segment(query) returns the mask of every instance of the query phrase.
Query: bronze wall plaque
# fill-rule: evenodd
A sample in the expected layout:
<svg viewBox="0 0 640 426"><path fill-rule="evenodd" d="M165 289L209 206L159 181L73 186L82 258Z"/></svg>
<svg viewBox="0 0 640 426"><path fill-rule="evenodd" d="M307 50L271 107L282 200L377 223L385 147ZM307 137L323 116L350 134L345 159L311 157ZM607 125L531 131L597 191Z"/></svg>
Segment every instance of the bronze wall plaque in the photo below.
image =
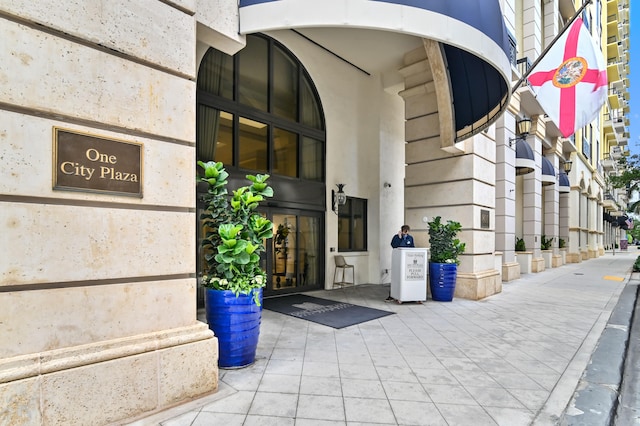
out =
<svg viewBox="0 0 640 426"><path fill-rule="evenodd" d="M105 193L138 197L142 198L142 144L125 141L115 140L54 127L54 158L53 189Z"/></svg>
<svg viewBox="0 0 640 426"><path fill-rule="evenodd" d="M489 210L485 210L483 209L480 211L481 215L481 229L489 229L490 227L490 214Z"/></svg>

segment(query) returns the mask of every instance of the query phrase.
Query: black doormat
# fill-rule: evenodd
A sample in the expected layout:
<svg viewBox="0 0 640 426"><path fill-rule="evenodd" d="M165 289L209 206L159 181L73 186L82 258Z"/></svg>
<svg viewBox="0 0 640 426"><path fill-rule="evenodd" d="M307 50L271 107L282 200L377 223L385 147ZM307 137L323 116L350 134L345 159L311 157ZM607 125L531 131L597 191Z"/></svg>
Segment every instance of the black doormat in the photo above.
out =
<svg viewBox="0 0 640 426"><path fill-rule="evenodd" d="M395 313L387 311L341 302L318 298L301 294L295 294L279 297L267 298L263 300L263 307L266 309L332 327L338 329L380 318Z"/></svg>

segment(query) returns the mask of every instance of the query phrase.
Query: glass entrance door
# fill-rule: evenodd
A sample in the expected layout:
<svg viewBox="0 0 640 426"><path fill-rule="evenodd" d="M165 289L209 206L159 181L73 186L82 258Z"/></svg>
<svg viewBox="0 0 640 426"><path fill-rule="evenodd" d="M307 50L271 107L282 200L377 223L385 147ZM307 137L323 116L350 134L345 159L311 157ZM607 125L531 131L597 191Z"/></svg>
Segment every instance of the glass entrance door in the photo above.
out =
<svg viewBox="0 0 640 426"><path fill-rule="evenodd" d="M324 233L320 214L293 210L277 210L273 209L271 213L271 219L274 225L274 235L268 248L267 264L268 282L265 295L272 295L316 289L323 287L324 278L322 273L323 253L321 245L323 240Z"/></svg>

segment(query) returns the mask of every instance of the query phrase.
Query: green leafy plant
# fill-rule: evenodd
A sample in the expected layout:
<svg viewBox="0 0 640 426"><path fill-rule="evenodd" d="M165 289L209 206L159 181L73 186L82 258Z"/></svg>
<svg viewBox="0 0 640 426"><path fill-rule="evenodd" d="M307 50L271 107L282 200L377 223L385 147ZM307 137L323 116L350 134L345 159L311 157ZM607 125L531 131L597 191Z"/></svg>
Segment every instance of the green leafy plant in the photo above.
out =
<svg viewBox="0 0 640 426"><path fill-rule="evenodd" d="M465 244L455 237L462 228L460 223L450 220L445 223L442 222L440 216L436 216L432 221L428 222L429 227L430 247L430 261L434 263L460 263L458 256L464 252L465 248Z"/></svg>
<svg viewBox="0 0 640 426"><path fill-rule="evenodd" d="M520 252L526 251L526 247L524 239L522 238L515 237L516 242L515 243L515 251L522 251Z"/></svg>
<svg viewBox="0 0 640 426"><path fill-rule="evenodd" d="M547 239L545 235L542 235L541 240L541 249L544 250L548 250L552 248L553 237L548 239Z"/></svg>
<svg viewBox="0 0 640 426"><path fill-rule="evenodd" d="M220 290L232 290L236 296L240 294L248 295L255 289L264 287L266 283L266 273L260 266L260 254L265 251L264 240L273 237L273 223L255 211L266 197L273 197L273 189L265 182L270 175L247 175L246 177L252 184L236 189L230 198L227 191L228 175L222 163L197 161L197 164L204 169L204 176L200 176L199 181L208 183L208 191L204 198L207 206L200 218L207 231L201 242L201 247L205 250L206 272L202 278L204 286ZM259 294L254 291L254 302L259 305Z"/></svg>
<svg viewBox="0 0 640 426"><path fill-rule="evenodd" d="M638 256L633 266L633 272L640 272L640 256Z"/></svg>
<svg viewBox="0 0 640 426"><path fill-rule="evenodd" d="M565 248L566 244L565 240L561 238L559 238L559 248Z"/></svg>

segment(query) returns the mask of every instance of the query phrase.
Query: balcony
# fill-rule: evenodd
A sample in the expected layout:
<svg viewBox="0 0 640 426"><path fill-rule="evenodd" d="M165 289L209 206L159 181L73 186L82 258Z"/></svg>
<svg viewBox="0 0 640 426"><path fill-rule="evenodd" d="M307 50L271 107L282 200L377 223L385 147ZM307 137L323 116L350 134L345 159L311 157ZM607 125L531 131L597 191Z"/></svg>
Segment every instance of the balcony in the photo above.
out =
<svg viewBox="0 0 640 426"><path fill-rule="evenodd" d="M621 116L620 118L613 119L613 123L614 129L617 133L623 133L625 130L625 125L624 120Z"/></svg>
<svg viewBox="0 0 640 426"><path fill-rule="evenodd" d="M622 148L618 146L613 146L610 151L610 155L613 160L618 160L622 158L623 156Z"/></svg>
<svg viewBox="0 0 640 426"><path fill-rule="evenodd" d="M603 207L609 210L617 210L618 208L613 196L611 193L608 192L604 194Z"/></svg>
<svg viewBox="0 0 640 426"><path fill-rule="evenodd" d="M620 109L622 108L621 101L620 93L615 89L611 89L608 92L609 109Z"/></svg>
<svg viewBox="0 0 640 426"><path fill-rule="evenodd" d="M607 33L608 37L615 37L618 39L620 38L620 34L619 21L617 20L608 20L607 25Z"/></svg>
<svg viewBox="0 0 640 426"><path fill-rule="evenodd" d="M603 169L605 172L609 172L615 170L616 164L616 163L613 159L609 158L610 159L605 159L601 160L601 165Z"/></svg>
<svg viewBox="0 0 640 426"><path fill-rule="evenodd" d="M615 60L609 60L607 66L607 74L609 82L610 83L621 80L623 72L622 65L619 61Z"/></svg>
<svg viewBox="0 0 640 426"><path fill-rule="evenodd" d="M623 54L623 50L621 44L616 37L610 37L607 42L607 57L611 59L620 61Z"/></svg>

